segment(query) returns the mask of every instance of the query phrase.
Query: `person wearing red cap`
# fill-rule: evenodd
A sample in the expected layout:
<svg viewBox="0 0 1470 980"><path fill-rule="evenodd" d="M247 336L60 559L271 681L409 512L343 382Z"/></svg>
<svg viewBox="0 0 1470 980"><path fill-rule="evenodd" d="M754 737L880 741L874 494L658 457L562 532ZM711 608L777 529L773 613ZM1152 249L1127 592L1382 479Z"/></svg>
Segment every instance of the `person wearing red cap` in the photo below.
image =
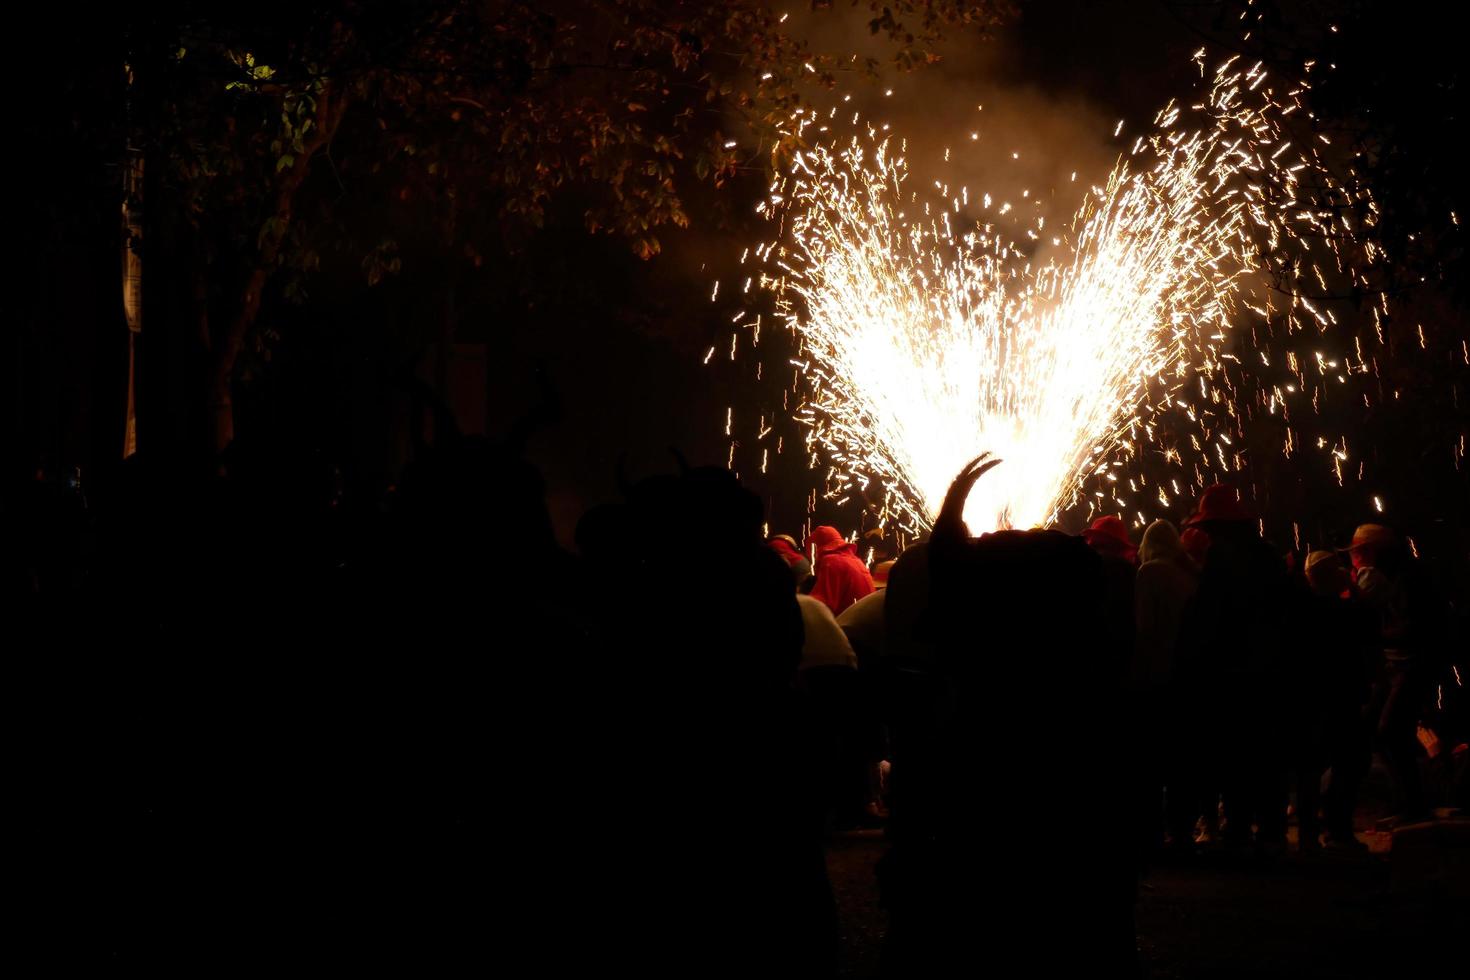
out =
<svg viewBox="0 0 1470 980"><path fill-rule="evenodd" d="M1224 484L1213 484L1202 493L1196 512L1184 521L1184 527L1200 527L1208 532L1210 525L1251 523L1255 520L1249 508L1245 505L1236 489Z"/></svg>
<svg viewBox="0 0 1470 980"><path fill-rule="evenodd" d="M815 555L815 583L809 595L826 604L835 615L840 615L855 602L874 591L873 581L864 562L857 556L856 546L846 541L836 529L830 526L820 526L815 528L805 543L805 552Z"/></svg>
<svg viewBox="0 0 1470 980"><path fill-rule="evenodd" d="M1103 556L1120 558L1134 565L1137 561L1138 550L1129 537L1125 524L1119 517L1110 515L1098 518L1090 527L1083 531L1082 536L1088 545Z"/></svg>
<svg viewBox="0 0 1470 980"><path fill-rule="evenodd" d="M768 539L767 544L784 560L791 571L798 590L811 578L812 568L810 560L798 549L796 540L789 535L779 534Z"/></svg>
<svg viewBox="0 0 1470 980"><path fill-rule="evenodd" d="M1107 620L1103 627L1106 634L1120 639L1131 654L1136 627L1135 618L1135 582L1138 550L1129 537L1126 527L1118 516L1107 516L1096 519L1081 535L1085 543L1102 558L1105 590L1102 607ZM1125 660L1115 665L1121 674L1128 671L1128 662Z"/></svg>
<svg viewBox="0 0 1470 980"><path fill-rule="evenodd" d="M1179 536L1182 549L1197 569L1202 568L1205 562L1209 544L1209 537L1201 528L1194 526L1183 528Z"/></svg>

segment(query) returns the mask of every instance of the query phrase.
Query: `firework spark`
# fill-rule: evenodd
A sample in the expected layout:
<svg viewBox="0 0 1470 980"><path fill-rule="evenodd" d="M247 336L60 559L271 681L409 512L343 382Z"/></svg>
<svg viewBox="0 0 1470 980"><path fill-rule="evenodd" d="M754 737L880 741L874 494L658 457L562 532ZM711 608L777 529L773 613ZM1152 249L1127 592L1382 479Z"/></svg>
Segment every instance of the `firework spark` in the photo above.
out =
<svg viewBox="0 0 1470 980"><path fill-rule="evenodd" d="M981 449L1006 460L971 496L965 518L973 530L1050 524L1094 482L1093 503L1145 518L1136 505L1156 496L1126 472L1125 461L1146 450L1179 467L1185 459L1153 426L1162 413L1188 418L1196 485L1243 465L1229 435L1237 401L1226 342L1243 318L1321 334L1336 324L1331 308L1286 282L1367 284L1341 202L1360 202L1331 179L1317 149L1294 150L1281 122L1297 105L1300 87L1278 98L1260 66L1244 70L1231 61L1221 67L1202 102L1186 109L1171 101L1104 182L1092 188L1065 231L1041 235L1045 218L1033 219L1021 235L964 218L972 196L934 181L935 195L916 189L901 141L875 128L801 152L762 207L782 233L754 251L778 311L796 336L803 399L794 412L833 463L827 478L829 499L877 488L880 516L913 531L929 525L954 474ZM1341 359L1291 353L1292 393L1309 388L1308 364L1326 378ZM1260 407L1273 413L1288 397L1274 384Z"/></svg>

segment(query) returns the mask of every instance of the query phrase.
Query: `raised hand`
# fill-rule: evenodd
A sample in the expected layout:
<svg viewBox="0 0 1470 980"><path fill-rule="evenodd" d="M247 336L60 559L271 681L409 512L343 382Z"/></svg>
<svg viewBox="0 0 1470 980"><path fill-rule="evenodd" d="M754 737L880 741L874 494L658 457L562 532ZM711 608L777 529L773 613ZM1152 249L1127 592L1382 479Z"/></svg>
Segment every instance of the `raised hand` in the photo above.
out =
<svg viewBox="0 0 1470 980"><path fill-rule="evenodd" d="M975 484L982 475L1004 461L986 452L969 462L953 481L947 493L939 515L935 522L933 538L969 538L969 532L963 520L963 513L968 496Z"/></svg>

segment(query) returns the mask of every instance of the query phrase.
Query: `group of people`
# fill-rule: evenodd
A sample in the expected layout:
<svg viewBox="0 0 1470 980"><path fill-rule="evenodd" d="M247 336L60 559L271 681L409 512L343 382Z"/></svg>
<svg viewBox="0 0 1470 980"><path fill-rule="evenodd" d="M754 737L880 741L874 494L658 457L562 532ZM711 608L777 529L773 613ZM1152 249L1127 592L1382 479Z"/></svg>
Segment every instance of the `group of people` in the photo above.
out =
<svg viewBox="0 0 1470 980"><path fill-rule="evenodd" d="M858 739L892 761L891 873L885 877L885 899L895 924L889 947L902 957L945 947L935 943L933 895L967 909L961 885L928 862L954 860L963 846L936 857L933 847L951 817L964 815L968 835L983 832L974 807L1005 805L1057 806L1070 818L1081 805L1113 840L1133 840L1137 867L1162 857L1192 857L1206 844L1274 856L1287 849L1289 814L1295 811L1300 851L1366 849L1353 823L1358 794L1376 752L1393 784L1393 825L1428 820L1434 807L1465 808L1470 757L1463 675L1467 650L1447 604L1406 541L1381 524L1362 525L1339 550L1312 551L1299 563L1261 537L1259 518L1234 487L1207 488L1181 530L1162 520L1148 526L1137 544L1119 517L1099 517L1082 534L1093 568L1049 532L1000 532L972 539L957 532L960 506L947 507L930 542L905 553L894 568L874 568L873 595L853 601L839 584L858 580L855 547L819 528L799 553L789 540L771 542L801 579L813 557L812 595L844 597L828 604L881 695L867 699L883 734ZM977 675L989 737L971 742L912 709L948 711ZM951 797L961 771L992 768L1002 788L993 796ZM1021 735L1054 738L1058 728L1069 735L1050 753ZM1033 556L1046 555L1047 573L1023 586ZM1121 869L1101 867L1091 876L1094 885L1117 879ZM1122 886L1111 893L1114 907L1127 907ZM933 740L936 729L954 744L942 750ZM952 654L968 648L974 657L960 665ZM968 745L974 755L956 758L953 745ZM971 587L942 589L945 577ZM1031 822L1064 832L1045 816ZM942 783L941 807L928 797ZM1020 714L1007 698L1026 698ZM877 633L864 610L877 610Z"/></svg>
<svg viewBox="0 0 1470 980"><path fill-rule="evenodd" d="M1108 628L1104 635L1131 635L1131 657L1117 665L1131 730L1120 773L1133 765L1139 830L1145 851L1183 858L1212 843L1228 848L1251 844L1265 853L1285 851L1290 813L1296 816L1298 849L1365 850L1353 827L1359 789L1377 752L1392 780L1395 812L1387 824L1428 820L1432 805L1465 806L1467 753L1462 674L1455 660L1448 609L1400 536L1380 524L1362 524L1341 549L1310 551L1298 568L1260 536L1258 519L1233 487L1208 487L1181 529L1162 519L1148 525L1137 544L1119 516L1098 517L1080 536L1103 562ZM802 546L785 534L767 541L793 572L807 630L801 669L847 665L874 683L885 648L885 608L891 559L868 569L854 544L830 526L816 527ZM862 706L847 740L865 748L846 762L867 772L864 780L848 774L836 803L840 823L867 822L883 813L884 733L875 697L855 695Z"/></svg>
<svg viewBox="0 0 1470 980"><path fill-rule="evenodd" d="M1300 850L1365 848L1353 830L1358 791L1377 751L1394 784L1392 825L1426 820L1433 806L1464 806L1467 754L1463 687L1449 608L1403 539L1380 524L1360 525L1340 550L1313 550L1293 569L1295 555L1283 556L1259 536L1257 518L1230 487L1206 490L1182 535L1164 521L1148 527L1135 554L1119 522L1099 520L1086 534L1116 561L1135 563L1136 644L1129 686L1147 733L1138 739L1139 757L1148 761L1151 800L1164 788L1163 840L1174 854L1190 854L1197 843L1253 844L1268 852L1286 847L1288 810L1295 812Z"/></svg>
<svg viewBox="0 0 1470 980"><path fill-rule="evenodd" d="M506 958L516 945L551 971L629 962L653 976L833 975L840 927L822 848L832 826L883 826L888 848L877 872L889 923L883 961L890 976L940 975L998 945L1042 950L1058 970L1128 970L1135 956L1132 914L1138 867L1157 846L1188 847L1204 832L1270 849L1282 842L1292 773L1303 843L1315 841L1316 782L1330 770L1322 830L1327 844L1351 847L1353 795L1375 747L1394 772L1406 820L1464 788L1463 696L1437 683L1451 660L1440 604L1404 545L1384 528L1359 528L1347 556L1317 552L1292 571L1231 488L1210 488L1182 533L1156 522L1135 549L1121 521L1101 518L1082 537L1046 529L972 535L961 518L970 489L994 461L978 460L957 477L928 539L871 568L838 530L820 526L803 539L766 536L762 501L724 468L686 466L634 482L578 522L574 552L557 545L538 473L512 447L452 438L421 453L385 500L357 507L319 455L236 448L219 475L193 479L141 456L91 484L87 497L6 492L14 540L6 579L28 607L20 621L71 650L28 686L58 734L35 795L54 895L77 945L129 966L204 962L224 949L255 959L462 967ZM1063 847L1083 812L1094 835L1136 847Z"/></svg>

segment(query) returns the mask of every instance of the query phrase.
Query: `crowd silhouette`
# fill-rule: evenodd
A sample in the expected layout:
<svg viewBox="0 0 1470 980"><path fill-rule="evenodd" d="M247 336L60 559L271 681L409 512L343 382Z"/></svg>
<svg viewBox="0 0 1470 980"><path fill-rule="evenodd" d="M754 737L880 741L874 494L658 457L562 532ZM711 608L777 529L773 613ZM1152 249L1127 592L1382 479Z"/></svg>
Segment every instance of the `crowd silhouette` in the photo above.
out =
<svg viewBox="0 0 1470 980"><path fill-rule="evenodd" d="M1234 488L1210 487L1182 534L1164 521L1148 527L1137 548L1119 519L1100 519L1081 537L1043 529L971 535L961 517L970 488L1000 461L981 456L956 478L929 538L872 571L836 529L766 539L762 501L725 469L674 462L582 516L571 553L558 546L523 430L498 443L440 430L381 500L351 500L331 462L283 427L237 440L214 473L200 475L139 453L85 484L18 474L6 489L7 582L20 630L45 649L25 687L52 736L25 805L43 828L49 884L37 902L71 924L70 950L140 971L237 964L459 970L528 955L539 973L613 968L651 976L836 975L840 924L822 848L833 828L882 827L888 846L877 873L888 924L882 967L888 976L939 976L1013 952L1049 972L1137 972L1133 912L1139 873L1158 860L1188 859L1210 840L1270 857L1285 848L1292 799L1302 848L1355 848L1354 803L1374 749L1387 761L1405 823L1465 802L1464 695L1464 624L1399 539L1384 527L1361 528L1346 553L1315 552L1293 573ZM1083 812L1092 846L1067 845Z"/></svg>

